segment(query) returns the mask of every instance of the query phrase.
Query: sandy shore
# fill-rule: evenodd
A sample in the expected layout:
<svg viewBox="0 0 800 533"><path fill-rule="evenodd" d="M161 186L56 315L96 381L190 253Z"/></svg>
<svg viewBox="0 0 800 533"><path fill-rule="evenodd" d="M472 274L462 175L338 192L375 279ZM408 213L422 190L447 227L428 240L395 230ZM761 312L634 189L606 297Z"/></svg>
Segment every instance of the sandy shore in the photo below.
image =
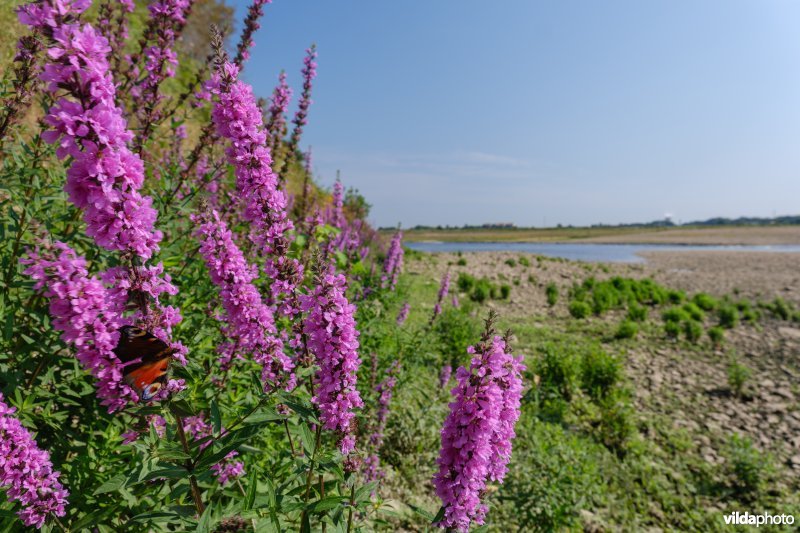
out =
<svg viewBox="0 0 800 533"><path fill-rule="evenodd" d="M775 227L728 227L673 229L657 231L645 231L621 235L609 235L579 239L580 242L632 244L686 244L727 245L791 245L800 244L800 226L777 226Z"/></svg>

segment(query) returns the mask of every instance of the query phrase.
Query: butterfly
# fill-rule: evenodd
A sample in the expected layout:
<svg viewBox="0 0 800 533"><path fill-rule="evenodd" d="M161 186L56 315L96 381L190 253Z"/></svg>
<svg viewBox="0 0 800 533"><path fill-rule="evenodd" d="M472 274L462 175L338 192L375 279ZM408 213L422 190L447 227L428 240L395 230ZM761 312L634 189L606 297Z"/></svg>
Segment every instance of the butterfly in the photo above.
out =
<svg viewBox="0 0 800 533"><path fill-rule="evenodd" d="M166 343L152 334L142 329L131 326L123 326L120 330L120 337L117 347L113 350L116 356L124 363L131 363L124 366L123 379L130 387L134 389L143 402L153 398L161 388L166 386L170 359L175 350Z"/></svg>

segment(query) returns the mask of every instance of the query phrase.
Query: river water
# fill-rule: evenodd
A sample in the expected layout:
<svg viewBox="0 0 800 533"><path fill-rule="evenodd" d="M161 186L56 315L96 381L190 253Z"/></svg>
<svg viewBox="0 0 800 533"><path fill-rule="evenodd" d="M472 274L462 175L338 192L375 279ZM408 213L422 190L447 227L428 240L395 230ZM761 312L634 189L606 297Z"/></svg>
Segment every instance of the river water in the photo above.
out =
<svg viewBox="0 0 800 533"><path fill-rule="evenodd" d="M626 262L633 263L646 261L639 253L654 251L710 251L767 252L800 253L800 245L682 245L660 244L609 244L587 243L495 242L451 242L430 241L403 243L410 249L426 252L488 252L492 251L526 253L590 262Z"/></svg>

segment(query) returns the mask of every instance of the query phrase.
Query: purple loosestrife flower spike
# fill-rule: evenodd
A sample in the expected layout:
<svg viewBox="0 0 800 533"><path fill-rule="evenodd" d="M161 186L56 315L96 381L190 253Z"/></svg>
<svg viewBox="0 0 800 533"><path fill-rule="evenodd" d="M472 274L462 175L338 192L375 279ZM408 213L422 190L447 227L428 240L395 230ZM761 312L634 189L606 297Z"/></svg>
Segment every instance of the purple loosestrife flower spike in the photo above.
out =
<svg viewBox="0 0 800 533"><path fill-rule="evenodd" d="M99 18L97 24L104 37L108 40L111 49L109 62L113 62L113 72L118 72L121 58L121 53L124 49L126 40L129 36L128 31L128 15L135 11L135 5L133 0L106 0L100 5Z"/></svg>
<svg viewBox="0 0 800 533"><path fill-rule="evenodd" d="M174 50L175 41L182 31L195 0L158 0L148 5L151 21L149 26L154 30L154 42L144 50L144 76L131 89L134 105L138 115L141 129L136 139L135 151L140 154L152 131L155 123L160 119L162 114L159 105L164 98L159 89L164 80L175 76L175 70L178 64L177 54Z"/></svg>
<svg viewBox="0 0 800 533"><path fill-rule="evenodd" d="M154 229L157 212L152 207L152 200L139 192L144 180L144 171L141 159L130 151L127 144L132 138L120 108L116 104L116 87L110 72L107 57L110 50L107 40L91 26L70 22L91 4L88 0L50 0L22 5L18 11L20 21L51 39L48 55L52 61L45 66L41 77L47 84L47 89L56 100L44 120L52 129L43 133L43 140L52 143L58 142L57 155L62 159L72 157L65 188L71 202L83 211L88 233L102 248L132 253L146 260L157 250L162 234Z"/></svg>
<svg viewBox="0 0 800 533"><path fill-rule="evenodd" d="M5 489L7 499L12 502L19 502L22 508L16 513L25 525L39 528L43 526L48 515L64 516L68 493L58 480L59 472L54 472L49 453L40 449L30 433L13 415L17 409L8 406L0 393L0 486Z"/></svg>
<svg viewBox="0 0 800 533"><path fill-rule="evenodd" d="M259 20L263 15L263 6L270 3L273 0L254 0L250 6L244 22L244 28L241 35L240 41L237 46L237 54L234 60L234 64L240 68L245 60L249 59L250 51L254 44L253 35L260 27Z"/></svg>
<svg viewBox="0 0 800 533"><path fill-rule="evenodd" d="M96 378L97 394L110 413L123 409L128 403L139 401L138 395L123 381L123 365L113 352L119 340L119 328L128 322L121 317L127 300L127 292L108 288L97 278L89 275L85 258L78 256L67 244L55 243L56 250L30 251L22 262L30 266L24 272L35 280L35 289L44 289L45 295L50 298L50 314L53 319L53 326L62 331L62 341L75 346L75 355L83 367Z"/></svg>
<svg viewBox="0 0 800 533"><path fill-rule="evenodd" d="M3 113L0 117L0 142L2 142L12 125L19 120L20 116L28 106L38 84L38 76L40 69L40 61L39 54L42 47L40 41L33 35L28 35L20 38L17 44L17 53L14 58L15 65L14 69L13 90L10 95L2 100Z"/></svg>
<svg viewBox="0 0 800 533"><path fill-rule="evenodd" d="M286 114L292 95L292 90L288 85L286 81L286 72L281 72L279 76L279 83L275 88L271 97L268 112L266 127L271 153L275 153L286 133Z"/></svg>
<svg viewBox="0 0 800 533"><path fill-rule="evenodd" d="M279 189L277 179L271 167L272 162L264 131L262 118L251 87L237 79L238 69L230 63L224 63L216 74L214 83L218 98L213 110L212 115L218 134L231 142L226 152L235 170L238 191L243 205L242 216L252 227L251 238L266 259L265 272L272 280L271 290L274 301L279 301L282 296L289 296L279 306L279 310L285 314L293 314L297 312L294 294L296 285L303 279L303 268L301 262L287 256L291 242L288 232L294 228L287 214L287 199L283 191Z"/></svg>
<svg viewBox="0 0 800 533"><path fill-rule="evenodd" d="M401 308L398 314L396 321L398 326L402 325L406 320L408 316L410 309L410 304L406 301Z"/></svg>
<svg viewBox="0 0 800 533"><path fill-rule="evenodd" d="M432 481L445 509L444 516L438 526L467 532L472 523L483 524L488 508L480 499L489 481L502 483L511 453L515 424L518 419L522 385L521 373L525 370L520 359L511 355L503 338L495 335L488 320L487 331L477 349L471 346L468 351L473 357L469 368L459 367L456 375L457 385L452 392L454 398L450 405L450 411L441 433L441 447L438 460L439 470Z"/></svg>
<svg viewBox="0 0 800 533"><path fill-rule="evenodd" d="M283 351L284 346L277 332L272 311L263 301L254 283L257 277L257 268L248 265L242 252L235 243L231 232L215 210L192 218L199 226L196 234L201 240L200 252L205 259L212 282L220 288L220 295L225 312L223 333L229 339L219 347L222 369L228 369L234 357L250 353L255 361L262 365L262 380L266 391L273 390L280 385L290 390L295 384L292 361Z"/></svg>
<svg viewBox="0 0 800 533"><path fill-rule="evenodd" d="M306 51L306 56L304 59L304 66L302 70L303 84L303 88L296 113L292 121L295 126L292 132L289 142L289 153L291 154L298 148L304 127L307 123L308 110L312 102L311 97L312 83L316 75L317 62L315 61L317 56L316 45L312 45Z"/></svg>
<svg viewBox="0 0 800 533"><path fill-rule="evenodd" d="M338 178L334 184L332 194L332 210L329 218L329 222L332 226L343 230L346 222L343 210L344 194L344 187L341 181Z"/></svg>
<svg viewBox="0 0 800 533"><path fill-rule="evenodd" d="M449 382L452 374L452 366L448 364L443 366L440 372L439 381L439 388L444 389Z"/></svg>
<svg viewBox="0 0 800 533"><path fill-rule="evenodd" d="M404 253L402 245L403 232L398 230L392 239L384 262L381 283L382 287L394 290L402 270L403 264Z"/></svg>
<svg viewBox="0 0 800 533"><path fill-rule="evenodd" d="M431 318L431 323L442 311L442 304L448 293L451 279L450 271L448 270L442 278L439 289L437 297L437 302L434 307L433 315Z"/></svg>
<svg viewBox="0 0 800 533"><path fill-rule="evenodd" d="M306 336L308 350L314 356L319 367L315 377L316 390L312 400L320 409L320 418L325 429L337 431L341 435L340 448L343 454L348 455L355 447L354 427L355 419L354 409L360 408L364 405L356 386L358 369L361 362L357 352L359 345L355 319L355 306L349 303L345 295L346 281L343 275L335 274L331 265L321 266L315 278L315 288L309 295L300 295L301 310L308 313L303 324L303 332Z"/></svg>
<svg viewBox="0 0 800 533"><path fill-rule="evenodd" d="M386 377L375 387L375 391L379 394L378 401L378 408L375 415L374 424L369 439L369 445L372 451L364 462L364 476L367 481L377 480L383 477L383 473L379 468L380 463L378 454L382 445L389 412L389 405L391 401L394 388L397 383L397 375L400 370L400 365L399 361L395 360L386 372Z"/></svg>

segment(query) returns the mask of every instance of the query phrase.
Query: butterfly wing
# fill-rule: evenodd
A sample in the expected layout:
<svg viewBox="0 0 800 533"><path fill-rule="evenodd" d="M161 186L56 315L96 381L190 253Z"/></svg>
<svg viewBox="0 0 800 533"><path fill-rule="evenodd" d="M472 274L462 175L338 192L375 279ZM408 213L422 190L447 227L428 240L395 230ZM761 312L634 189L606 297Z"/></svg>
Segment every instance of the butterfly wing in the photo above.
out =
<svg viewBox="0 0 800 533"><path fill-rule="evenodd" d="M125 382L135 390L142 400L146 401L152 399L161 388L166 385L169 366L169 360L174 351L168 344L146 331L132 326L123 326L120 331L120 340L114 351L115 355L124 363L130 363L125 365L123 372Z"/></svg>

